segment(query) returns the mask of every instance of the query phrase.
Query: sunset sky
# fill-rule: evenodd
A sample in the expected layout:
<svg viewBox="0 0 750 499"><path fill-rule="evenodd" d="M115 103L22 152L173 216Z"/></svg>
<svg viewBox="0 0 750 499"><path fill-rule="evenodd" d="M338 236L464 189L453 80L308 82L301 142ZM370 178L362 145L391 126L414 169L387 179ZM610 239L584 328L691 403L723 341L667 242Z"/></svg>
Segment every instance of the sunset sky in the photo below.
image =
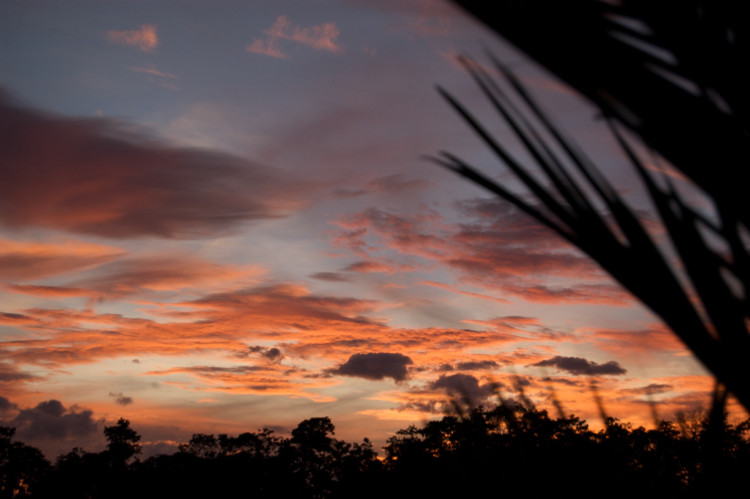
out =
<svg viewBox="0 0 750 499"><path fill-rule="evenodd" d="M473 161L499 181L517 185L434 89L439 83L477 112L514 151L518 142L489 111L477 87L456 62L458 53L486 61L486 49L507 63L649 219L624 160L590 107L524 57L445 1L433 0L76 1L4 0L0 10L0 424L17 427L17 437L53 456L77 446L93 451L103 448L102 427L124 416L143 437L145 455L171 451L194 432L235 434L264 427L286 433L306 417L331 416L338 437L357 442L367 436L379 446L397 429L443 415L457 389L479 404L524 393L545 409L556 396L566 411L597 422L592 381L610 414L638 424L651 425L651 400L663 418L708 401L712 380L674 336L583 255L509 205L423 158L446 149Z"/></svg>

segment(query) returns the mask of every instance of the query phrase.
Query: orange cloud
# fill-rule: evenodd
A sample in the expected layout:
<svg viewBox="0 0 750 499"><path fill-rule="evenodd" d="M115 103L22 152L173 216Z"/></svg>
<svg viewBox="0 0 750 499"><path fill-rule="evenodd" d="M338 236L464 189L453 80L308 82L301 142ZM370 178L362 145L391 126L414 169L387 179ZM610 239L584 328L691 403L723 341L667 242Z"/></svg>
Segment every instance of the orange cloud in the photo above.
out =
<svg viewBox="0 0 750 499"><path fill-rule="evenodd" d="M0 273L6 281L27 281L77 271L90 269L115 259L124 254L124 250L112 246L74 241L51 242L45 243L30 241L17 241L0 238ZM0 191L4 190L0 185Z"/></svg>
<svg viewBox="0 0 750 499"><path fill-rule="evenodd" d="M337 39L340 32L334 23L331 22L308 27L294 26L284 15L280 15L276 20L272 26L263 33L273 38L278 38L290 40L313 48L319 50L325 50L333 52L339 52L343 49L337 44Z"/></svg>
<svg viewBox="0 0 750 499"><path fill-rule="evenodd" d="M333 22L313 26L305 27L292 25L285 15L280 15L271 27L264 31L265 38L256 38L246 47L246 51L253 53L279 58L287 58L286 54L281 51L279 40L289 40L315 49L337 53L343 50L338 43L339 30Z"/></svg>
<svg viewBox="0 0 750 499"><path fill-rule="evenodd" d="M299 369L279 366L236 365L231 367L221 366L196 366L175 368L159 371L152 371L145 373L151 376L168 377L177 374L187 374L197 379L199 383L191 387L196 390L227 393L302 397L318 402L331 402L337 400L333 397L320 394L310 390L318 389L337 384L333 382L320 379L301 378Z"/></svg>
<svg viewBox="0 0 750 499"><path fill-rule="evenodd" d="M129 30L119 31L111 30L107 32L107 36L111 42L121 45L133 46L145 52L151 52L155 50L159 42L156 32L156 28L154 25L144 24L137 30Z"/></svg>
<svg viewBox="0 0 750 499"><path fill-rule="evenodd" d="M641 356L654 353L667 353L685 356L689 355L689 351L673 332L661 324L653 324L649 328L640 330L618 330L608 329L582 330L581 333L588 333L589 337L599 349L621 356Z"/></svg>

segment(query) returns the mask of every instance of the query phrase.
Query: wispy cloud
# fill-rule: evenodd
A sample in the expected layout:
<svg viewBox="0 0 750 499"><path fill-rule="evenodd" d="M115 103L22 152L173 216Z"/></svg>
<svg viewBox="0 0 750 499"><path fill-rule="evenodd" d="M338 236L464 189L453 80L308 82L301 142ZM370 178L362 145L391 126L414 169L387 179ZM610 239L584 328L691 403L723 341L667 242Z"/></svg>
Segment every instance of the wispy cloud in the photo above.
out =
<svg viewBox="0 0 750 499"><path fill-rule="evenodd" d="M288 40L318 50L338 53L343 50L337 41L340 32L335 23L331 22L318 25L304 27L292 24L284 15L280 15L271 27L264 31L264 37L254 39L245 49L249 52L279 58L285 58L289 56L281 50L280 40Z"/></svg>
<svg viewBox="0 0 750 499"><path fill-rule="evenodd" d="M247 45L246 50L248 52L271 57L283 59L287 58L289 56L283 52L282 52L278 38L260 38L256 39L251 43Z"/></svg>
<svg viewBox="0 0 750 499"><path fill-rule="evenodd" d="M168 78L173 78L173 79L177 78L175 75L157 70L154 66L146 66L144 67L128 67L129 70L140 73L144 73L156 76Z"/></svg>
<svg viewBox="0 0 750 499"><path fill-rule="evenodd" d="M148 24L144 24L137 30L125 30L121 31L111 30L106 33L109 40L116 44L136 47L145 52L151 52L155 50L159 42L156 32L156 26Z"/></svg>
<svg viewBox="0 0 750 499"><path fill-rule="evenodd" d="M154 65L147 65L142 67L135 66L127 67L128 70L138 73L148 75L150 82L156 85L162 86L171 90L178 90L179 88L173 81L179 78L176 75L158 70Z"/></svg>

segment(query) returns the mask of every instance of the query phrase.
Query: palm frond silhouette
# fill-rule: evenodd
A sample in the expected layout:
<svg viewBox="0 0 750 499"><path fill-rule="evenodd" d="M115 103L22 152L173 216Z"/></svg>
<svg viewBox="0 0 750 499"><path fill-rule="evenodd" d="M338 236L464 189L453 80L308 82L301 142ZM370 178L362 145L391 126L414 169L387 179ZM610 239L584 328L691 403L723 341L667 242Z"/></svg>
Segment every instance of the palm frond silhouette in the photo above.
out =
<svg viewBox="0 0 750 499"><path fill-rule="evenodd" d="M683 282L645 228L644 223L585 152L558 127L510 69L496 59L491 59L501 78L494 78L476 62L463 57L460 61L479 86L491 106L503 118L538 167L542 181L452 95L440 88L440 93L529 192L534 201L507 188L457 156L444 151L432 159L507 200L586 253L665 322L728 391L750 410L750 384L745 366L750 355L750 255L746 244L750 218L750 207L741 171L748 168L750 136L746 90L750 81L741 68L749 59L747 23L735 2L724 1L582 0L512 0L490 3L456 0L459 4L572 86L599 109L605 122L640 179L672 243L690 285ZM714 221L687 202L666 176L648 169L632 138L634 136L691 180L711 201L717 214Z"/></svg>

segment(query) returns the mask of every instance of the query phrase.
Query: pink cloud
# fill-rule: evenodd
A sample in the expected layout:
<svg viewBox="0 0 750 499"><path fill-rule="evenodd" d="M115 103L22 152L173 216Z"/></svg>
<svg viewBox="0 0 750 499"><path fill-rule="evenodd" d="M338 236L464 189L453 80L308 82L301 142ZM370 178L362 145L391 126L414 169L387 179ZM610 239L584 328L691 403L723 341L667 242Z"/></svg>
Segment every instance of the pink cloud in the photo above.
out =
<svg viewBox="0 0 750 499"><path fill-rule="evenodd" d="M349 265L342 270L364 273L383 273L392 274L398 270L382 262L370 261L359 261Z"/></svg>
<svg viewBox="0 0 750 499"><path fill-rule="evenodd" d="M159 85L172 90L177 90L180 88L172 82L177 79L176 75L158 70L152 65L148 65L143 67L128 67L127 69L134 72L149 75L149 81L154 84Z"/></svg>
<svg viewBox="0 0 750 499"><path fill-rule="evenodd" d="M528 301L553 304L572 303L628 306L632 304L632 298L615 284L585 256L570 247L549 231L508 204L494 200L477 200L459 203L459 207L464 215L471 218L469 222L449 223L440 215L429 209L403 216L373 207L335 222L341 229L333 239L333 243L361 257L367 262L375 262L393 267L406 260L410 268L430 268L430 264L453 269L462 284L480 286L505 296L512 295ZM474 291L460 290L462 295Z"/></svg>
<svg viewBox="0 0 750 499"><path fill-rule="evenodd" d="M277 39L273 38L260 38L255 40L246 46L246 51L252 53L283 59L287 58L289 56L281 51L280 45Z"/></svg>
<svg viewBox="0 0 750 499"><path fill-rule="evenodd" d="M161 77L177 79L175 75L157 70L154 66L147 66L145 67L128 67L127 69L135 72L148 74Z"/></svg>
<svg viewBox="0 0 750 499"><path fill-rule="evenodd" d="M187 239L208 237L234 231L247 222L284 216L303 204L299 184L245 159L211 150L173 147L113 121L99 118L78 119L54 116L12 105L0 96L0 128L6 130L5 145L0 162L4 177L0 185L0 226L18 229L34 226L114 238L136 238L146 236Z"/></svg>
<svg viewBox="0 0 750 499"><path fill-rule="evenodd" d="M107 37L114 43L121 45L134 46L145 52L151 52L155 50L159 42L156 32L156 28L154 25L144 24L137 30L129 30L119 31L111 30L107 32Z"/></svg>

